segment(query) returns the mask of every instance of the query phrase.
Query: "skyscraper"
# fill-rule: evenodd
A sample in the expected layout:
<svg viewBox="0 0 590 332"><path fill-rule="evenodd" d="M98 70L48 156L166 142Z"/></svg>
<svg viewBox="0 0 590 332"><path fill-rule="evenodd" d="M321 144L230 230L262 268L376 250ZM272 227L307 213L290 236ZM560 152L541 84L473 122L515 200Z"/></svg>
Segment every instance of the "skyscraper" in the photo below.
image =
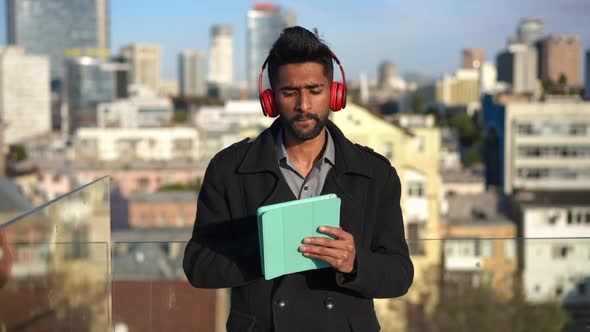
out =
<svg viewBox="0 0 590 332"><path fill-rule="evenodd" d="M97 107L99 103L106 102L110 102L118 98L125 98L129 95L127 91L128 81L129 65L126 63L95 58L85 56L79 57L66 58L65 67L64 87L63 91L64 97L64 121L62 129L71 133L76 129L82 127L95 127L97 124Z"/></svg>
<svg viewBox="0 0 590 332"><path fill-rule="evenodd" d="M529 45L533 45L537 42L544 38L544 24L542 20L538 19L521 19L518 26L517 31L517 35L518 41Z"/></svg>
<svg viewBox="0 0 590 332"><path fill-rule="evenodd" d="M211 28L211 35L209 57L209 82L216 84L232 84L233 82L234 69L233 64L234 51L233 46L233 34L232 27L228 25L216 25Z"/></svg>
<svg viewBox="0 0 590 332"><path fill-rule="evenodd" d="M488 93L492 92L496 88L497 80L497 71L496 67L493 63L487 62L483 62L479 70L480 93Z"/></svg>
<svg viewBox="0 0 590 332"><path fill-rule="evenodd" d="M584 95L586 100L590 100L590 50L589 48L586 52L585 57L585 82Z"/></svg>
<svg viewBox="0 0 590 332"><path fill-rule="evenodd" d="M581 63L581 43L579 37L572 35L550 35L541 42L541 79L545 81L551 81L555 83L559 82L562 74L565 78L568 86L579 86L582 84L580 79Z"/></svg>
<svg viewBox="0 0 590 332"><path fill-rule="evenodd" d="M186 97L205 96L207 92L206 79L206 61L204 52L196 50L185 50L179 54L179 75L180 95Z"/></svg>
<svg viewBox="0 0 590 332"><path fill-rule="evenodd" d="M523 43L511 43L506 51L499 53L496 59L497 61L498 81L503 82L510 83L512 87L512 92L516 94L521 94L523 93L532 94L536 93L537 87L537 79L538 57L536 48Z"/></svg>
<svg viewBox="0 0 590 332"><path fill-rule="evenodd" d="M95 54L107 56L110 45L109 26L110 22L109 15L109 0L7 0L7 43L22 46L28 54L44 54L50 56L50 76L52 80L61 79L64 74L64 53L69 49L93 49Z"/></svg>
<svg viewBox="0 0 590 332"><path fill-rule="evenodd" d="M131 65L130 79L130 83L142 85L151 89L152 91L157 92L159 88L161 76L161 48L159 45L137 44L131 44L121 48L120 55Z"/></svg>
<svg viewBox="0 0 590 332"><path fill-rule="evenodd" d="M247 77L248 87L251 97L258 97L258 80L261 68L273 43L278 37L284 28L295 24L295 14L292 12L283 12L279 7L272 4L264 3L257 3L252 10L248 11L247 18ZM268 77L266 75L264 87L268 87Z"/></svg>
<svg viewBox="0 0 590 332"><path fill-rule="evenodd" d="M463 50L462 67L464 69L479 69L485 60L485 50L481 48L469 48Z"/></svg>
<svg viewBox="0 0 590 332"><path fill-rule="evenodd" d="M390 62L386 60L380 63L378 70L378 87L382 88L386 86L390 83L393 78L397 77L397 71L395 66Z"/></svg>
<svg viewBox="0 0 590 332"><path fill-rule="evenodd" d="M25 54L23 47L11 46L6 48L0 48L0 121L5 127L4 135L6 144L13 144L34 136L51 131L49 60L47 56Z"/></svg>

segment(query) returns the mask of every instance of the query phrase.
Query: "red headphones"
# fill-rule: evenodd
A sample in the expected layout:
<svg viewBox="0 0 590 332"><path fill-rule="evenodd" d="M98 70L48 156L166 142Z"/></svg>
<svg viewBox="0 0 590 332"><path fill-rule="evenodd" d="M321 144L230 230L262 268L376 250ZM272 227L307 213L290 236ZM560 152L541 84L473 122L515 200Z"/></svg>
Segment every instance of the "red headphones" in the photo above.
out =
<svg viewBox="0 0 590 332"><path fill-rule="evenodd" d="M334 53L330 51L331 56L338 65L340 69L343 80L343 84L335 81L331 84L330 109L335 112L340 110L346 107L346 96L347 98L346 79L345 74L342 66L339 60ZM264 70L268 62L268 56L263 64L259 79L259 97L262 109L264 115L270 117L277 117L279 114L274 94L271 88L262 91L262 86Z"/></svg>

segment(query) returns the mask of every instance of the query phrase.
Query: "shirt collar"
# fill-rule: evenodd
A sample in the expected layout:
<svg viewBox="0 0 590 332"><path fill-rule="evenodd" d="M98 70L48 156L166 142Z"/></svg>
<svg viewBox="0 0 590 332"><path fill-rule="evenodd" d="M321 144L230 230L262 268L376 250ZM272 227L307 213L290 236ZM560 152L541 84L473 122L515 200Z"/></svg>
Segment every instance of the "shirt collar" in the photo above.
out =
<svg viewBox="0 0 590 332"><path fill-rule="evenodd" d="M326 134L326 145L322 156L322 160L329 162L333 166L335 163L335 147L334 142L329 130L328 131L326 127L324 130ZM277 136L275 140L276 144L275 143L275 148L277 155L277 160L280 161L284 159L288 161L288 155L284 145L283 136L283 130L281 127L278 131Z"/></svg>

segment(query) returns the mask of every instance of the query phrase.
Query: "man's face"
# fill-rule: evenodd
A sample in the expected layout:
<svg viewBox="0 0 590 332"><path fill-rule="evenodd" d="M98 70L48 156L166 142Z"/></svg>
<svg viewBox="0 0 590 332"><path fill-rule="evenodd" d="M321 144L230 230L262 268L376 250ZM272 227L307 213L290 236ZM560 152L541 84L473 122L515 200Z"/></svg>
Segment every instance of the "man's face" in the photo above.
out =
<svg viewBox="0 0 590 332"><path fill-rule="evenodd" d="M330 91L331 83L325 75L321 64L313 62L306 62L304 63L288 64L280 66L277 77L277 82L274 91L282 125L287 130L296 138L303 141L312 139L316 137L321 133L327 122L330 110L329 111Z"/></svg>

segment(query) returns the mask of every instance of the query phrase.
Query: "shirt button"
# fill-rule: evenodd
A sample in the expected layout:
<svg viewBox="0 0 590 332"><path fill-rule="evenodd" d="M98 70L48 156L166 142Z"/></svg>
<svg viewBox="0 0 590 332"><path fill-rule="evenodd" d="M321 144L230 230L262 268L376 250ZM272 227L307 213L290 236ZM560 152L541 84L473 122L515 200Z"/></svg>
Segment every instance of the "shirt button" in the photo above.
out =
<svg viewBox="0 0 590 332"><path fill-rule="evenodd" d="M303 189L305 190L303 191L308 191L308 189L309 189L307 185L306 186L305 185Z"/></svg>
<svg viewBox="0 0 590 332"><path fill-rule="evenodd" d="M335 305L335 300L332 298L327 298L324 303L324 305L326 309L330 310L334 309Z"/></svg>
<svg viewBox="0 0 590 332"><path fill-rule="evenodd" d="M287 305L287 302L283 299L279 299L275 300L275 305L280 309L285 309Z"/></svg>

